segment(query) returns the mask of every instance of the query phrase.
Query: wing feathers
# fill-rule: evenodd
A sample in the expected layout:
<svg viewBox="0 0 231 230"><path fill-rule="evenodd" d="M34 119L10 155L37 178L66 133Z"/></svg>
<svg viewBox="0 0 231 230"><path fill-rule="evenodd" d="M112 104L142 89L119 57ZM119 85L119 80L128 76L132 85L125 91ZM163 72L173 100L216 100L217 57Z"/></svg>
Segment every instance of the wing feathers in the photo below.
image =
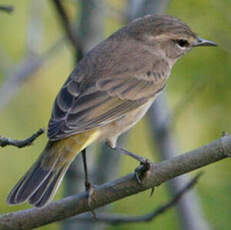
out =
<svg viewBox="0 0 231 230"><path fill-rule="evenodd" d="M68 112L70 109L72 105L74 100L74 96L68 91L66 87L64 88L63 88L61 92L58 96L56 100L56 102L60 109L64 112Z"/></svg>
<svg viewBox="0 0 231 230"><path fill-rule="evenodd" d="M126 113L136 108L146 102L150 97L154 97L156 93L160 91L164 86L169 73L170 68L167 63L161 61L162 65L166 64L165 72L156 69L152 70L153 66L145 66L134 74L130 73L130 68L126 67L126 71L121 75L110 73L110 76L99 76L100 72L102 74L99 70L90 72L86 68L86 75L81 73L81 81L79 80L78 75L74 76L74 71L60 92L56 99L51 119L49 123L48 134L50 140L56 140L91 129L107 124L117 119L118 119ZM83 69L87 66L81 65ZM78 68L77 74L81 72ZM137 65L141 67L141 62Z"/></svg>

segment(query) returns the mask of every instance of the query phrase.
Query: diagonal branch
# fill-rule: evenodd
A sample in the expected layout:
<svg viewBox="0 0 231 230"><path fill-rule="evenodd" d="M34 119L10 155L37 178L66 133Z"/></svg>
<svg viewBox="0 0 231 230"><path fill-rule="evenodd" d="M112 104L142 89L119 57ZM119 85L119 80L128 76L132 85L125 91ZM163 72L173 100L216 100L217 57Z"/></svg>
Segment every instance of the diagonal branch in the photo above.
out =
<svg viewBox="0 0 231 230"><path fill-rule="evenodd" d="M185 193L192 189L194 185L198 182L198 180L202 174L201 172L200 172L177 193L176 193L172 199L159 207L153 211L147 214L139 216L126 216L118 214L108 215L110 214L98 214L96 219L88 216L81 216L73 219L74 221L91 222L101 222L113 225L133 223L143 222L147 222L151 221L157 217L158 216L164 213L172 207L174 207L177 203L182 197Z"/></svg>
<svg viewBox="0 0 231 230"><path fill-rule="evenodd" d="M44 129L40 128L39 130L30 137L25 139L26 140L19 140L8 138L1 136L0 137L0 147L4 147L9 145L14 146L20 148L28 146L32 144L34 140L38 138L38 137L44 133Z"/></svg>
<svg viewBox="0 0 231 230"><path fill-rule="evenodd" d="M83 52L82 48L81 39L78 37L76 33L73 29L70 22L67 14L63 5L62 1L58 0L52 0L57 12L61 23L66 34L72 45L75 48L76 54L77 52L80 57L83 57Z"/></svg>
<svg viewBox="0 0 231 230"><path fill-rule="evenodd" d="M99 186L94 188L94 192L92 195L92 199L91 208L98 208L115 201L159 185L175 177L223 159L231 156L231 136L225 136L206 145L194 150L165 161L155 164L150 164L150 169L142 181L142 184L137 183L134 172L126 176ZM5 230L10 229L30 229L45 225L53 222L62 220L73 216L90 210L88 203L88 192L84 192L77 195L71 196L52 203L43 208L34 208L5 214L0 216L0 228Z"/></svg>

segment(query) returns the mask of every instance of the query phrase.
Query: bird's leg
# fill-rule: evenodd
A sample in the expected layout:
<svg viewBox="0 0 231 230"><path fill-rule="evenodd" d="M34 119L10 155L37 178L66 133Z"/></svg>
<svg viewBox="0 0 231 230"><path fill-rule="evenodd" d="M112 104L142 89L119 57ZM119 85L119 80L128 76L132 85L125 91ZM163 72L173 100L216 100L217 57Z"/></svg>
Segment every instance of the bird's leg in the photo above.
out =
<svg viewBox="0 0 231 230"><path fill-rule="evenodd" d="M89 181L88 174L87 164L86 155L86 149L83 149L81 153L82 153L82 158L84 170L85 182L85 188L87 192L90 188L91 186L91 185Z"/></svg>
<svg viewBox="0 0 231 230"><path fill-rule="evenodd" d="M150 168L150 160L147 159L143 157L128 151L127 150L123 148L118 146L112 147L108 144L107 145L114 150L125 154L140 162L140 165L135 169L135 173L136 179L139 184L142 184L142 180L146 173ZM151 190L150 196L152 196L154 191L154 186Z"/></svg>
<svg viewBox="0 0 231 230"><path fill-rule="evenodd" d="M88 205L92 214L95 219L96 217L96 215L94 211L91 207L93 192L94 194L94 189L90 182L89 181L88 172L86 156L86 149L83 149L81 153L83 162L84 169L85 181L85 189L88 193Z"/></svg>
<svg viewBox="0 0 231 230"><path fill-rule="evenodd" d="M123 153L131 157L140 162L140 164L144 164L143 165L147 163L148 161L147 159L143 157L128 151L125 149L121 147L117 146L111 149L115 149L113 150Z"/></svg>
<svg viewBox="0 0 231 230"><path fill-rule="evenodd" d="M135 169L135 173L137 181L140 185L142 183L142 179L145 175L145 174L150 168L150 164L151 162L147 159L145 158L128 151L127 150L123 148L118 146L112 147L108 144L108 146L114 150L118 151L127 155L131 157L140 162L140 166L139 166Z"/></svg>

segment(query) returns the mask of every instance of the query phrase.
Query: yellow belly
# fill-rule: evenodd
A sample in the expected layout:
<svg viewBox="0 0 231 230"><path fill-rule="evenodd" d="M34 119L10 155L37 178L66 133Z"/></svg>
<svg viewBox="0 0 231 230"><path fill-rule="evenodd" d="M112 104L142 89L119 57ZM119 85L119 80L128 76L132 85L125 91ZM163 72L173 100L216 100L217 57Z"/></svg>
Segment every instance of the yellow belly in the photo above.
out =
<svg viewBox="0 0 231 230"><path fill-rule="evenodd" d="M48 168L52 166L56 160L57 162L57 166L61 166L67 163L71 163L71 162L77 155L79 153L85 148L89 145L91 144L99 138L100 134L100 130L98 129L95 129L88 131L79 134L73 135L64 139L53 142L48 143L48 144L44 150L42 156L41 155L42 164L44 168Z"/></svg>

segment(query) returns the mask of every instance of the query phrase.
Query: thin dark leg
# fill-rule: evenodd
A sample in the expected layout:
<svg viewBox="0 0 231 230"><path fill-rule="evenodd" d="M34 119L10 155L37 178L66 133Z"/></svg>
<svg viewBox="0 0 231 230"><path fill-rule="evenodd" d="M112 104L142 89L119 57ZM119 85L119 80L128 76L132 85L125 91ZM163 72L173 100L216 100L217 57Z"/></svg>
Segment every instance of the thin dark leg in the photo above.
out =
<svg viewBox="0 0 231 230"><path fill-rule="evenodd" d="M95 219L96 217L96 215L94 211L91 207L92 199L92 195L94 191L93 186L92 188L90 181L89 183L88 172L87 164L86 155L86 149L83 149L81 153L83 162L84 169L85 181L85 188L88 193L88 204L91 210L90 211Z"/></svg>
<svg viewBox="0 0 231 230"><path fill-rule="evenodd" d="M91 185L90 186L88 175L87 163L86 156L86 149L83 149L81 153L83 162L84 169L85 181L85 188L87 192L89 190Z"/></svg>

